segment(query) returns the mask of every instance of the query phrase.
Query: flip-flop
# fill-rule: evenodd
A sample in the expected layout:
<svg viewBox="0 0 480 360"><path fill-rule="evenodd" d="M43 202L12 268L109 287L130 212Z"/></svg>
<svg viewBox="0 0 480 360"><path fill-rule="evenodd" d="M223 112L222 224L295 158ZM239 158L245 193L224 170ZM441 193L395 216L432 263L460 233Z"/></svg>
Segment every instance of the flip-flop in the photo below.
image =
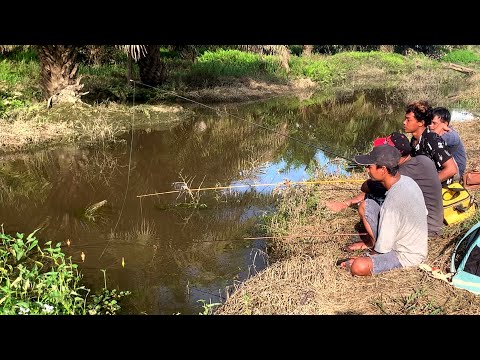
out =
<svg viewBox="0 0 480 360"><path fill-rule="evenodd" d="M342 265L342 264L350 260L352 258L343 258L336 261L336 266L340 266L345 267L343 266Z"/></svg>
<svg viewBox="0 0 480 360"><path fill-rule="evenodd" d="M432 277L446 282L450 284L453 273L446 273L442 272L442 270L438 268L432 267L427 264L421 263L423 264L419 264L419 268L429 273Z"/></svg>

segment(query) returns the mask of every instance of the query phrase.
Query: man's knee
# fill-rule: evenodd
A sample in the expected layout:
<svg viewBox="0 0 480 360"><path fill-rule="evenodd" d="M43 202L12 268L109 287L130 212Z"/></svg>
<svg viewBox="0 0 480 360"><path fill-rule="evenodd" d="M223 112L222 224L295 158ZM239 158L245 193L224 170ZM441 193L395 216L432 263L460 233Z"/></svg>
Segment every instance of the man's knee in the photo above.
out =
<svg viewBox="0 0 480 360"><path fill-rule="evenodd" d="M362 216L362 219L365 215L365 205L366 201L361 201L359 204L358 208L358 212L361 218Z"/></svg>
<svg viewBox="0 0 480 360"><path fill-rule="evenodd" d="M368 276L372 275L373 268L373 264L371 259L368 257L361 257L361 258L354 259L356 260L352 263L350 271L351 270L351 275L362 276Z"/></svg>

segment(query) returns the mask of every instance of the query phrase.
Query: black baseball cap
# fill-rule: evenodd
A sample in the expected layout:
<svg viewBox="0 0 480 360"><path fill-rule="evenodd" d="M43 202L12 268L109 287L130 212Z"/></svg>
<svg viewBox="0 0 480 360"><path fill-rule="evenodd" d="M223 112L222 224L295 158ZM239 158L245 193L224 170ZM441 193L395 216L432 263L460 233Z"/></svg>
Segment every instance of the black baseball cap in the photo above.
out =
<svg viewBox="0 0 480 360"><path fill-rule="evenodd" d="M373 150L367 154L363 155L355 155L355 163L362 165L372 165L385 166L391 169L397 166L399 161L401 157L401 153L396 147L388 145L381 145L373 148Z"/></svg>

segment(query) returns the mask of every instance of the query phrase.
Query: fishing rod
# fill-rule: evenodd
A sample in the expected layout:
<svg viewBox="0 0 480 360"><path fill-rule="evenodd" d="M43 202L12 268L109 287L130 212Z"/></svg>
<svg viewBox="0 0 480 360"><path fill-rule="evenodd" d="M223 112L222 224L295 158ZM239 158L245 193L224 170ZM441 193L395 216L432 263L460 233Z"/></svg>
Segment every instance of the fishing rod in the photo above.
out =
<svg viewBox="0 0 480 360"><path fill-rule="evenodd" d="M306 238L340 237L345 236L360 236L367 235L367 233L360 233L357 232L353 233L333 233L311 234L298 234L288 235L266 236L254 236L248 237L227 239L213 240L197 240L193 239L191 243L204 243L227 242L233 242L249 240L266 240L283 239ZM67 247L74 249L88 249L90 250L108 243L108 241L104 242L89 243L81 244L67 244ZM115 243L115 247L126 246L141 246L149 248L155 246L150 244L134 243ZM83 259L86 258L84 254ZM121 258L124 260L124 257Z"/></svg>
<svg viewBox="0 0 480 360"><path fill-rule="evenodd" d="M354 236L359 235L357 236L369 235L366 233L338 233L334 234L330 233L326 233L322 234L300 234L280 236L264 236L250 237L246 237L239 239L214 240L197 240L192 242L197 243L203 243L226 242L235 241L254 240L267 240L284 239L307 238L339 237L344 236Z"/></svg>
<svg viewBox="0 0 480 360"><path fill-rule="evenodd" d="M362 179L348 179L344 180L329 180L307 181L286 181L279 183L257 184L234 185L228 186L223 186L200 188L189 188L185 182L177 182L172 184L179 189L170 191L152 193L140 195L135 196L138 198L175 193L180 193L186 191L197 192L202 191L213 190L232 189L237 188L269 186L289 186L295 184L309 184L332 183L339 183L362 182L366 181Z"/></svg>
<svg viewBox="0 0 480 360"><path fill-rule="evenodd" d="M319 146L294 137L290 135L282 133L263 125L245 119L239 116L230 113L225 110L218 109L188 98L178 94L173 91L163 90L153 86L137 81L131 79L130 81L162 92L166 94L170 94L179 98L196 104L204 107L218 112L223 113L234 118L238 119L272 132L290 139L310 147L323 151L323 152L348 161L349 162L348 166L358 166L356 163L352 162L352 159L339 155L334 152L330 150L319 147Z"/></svg>

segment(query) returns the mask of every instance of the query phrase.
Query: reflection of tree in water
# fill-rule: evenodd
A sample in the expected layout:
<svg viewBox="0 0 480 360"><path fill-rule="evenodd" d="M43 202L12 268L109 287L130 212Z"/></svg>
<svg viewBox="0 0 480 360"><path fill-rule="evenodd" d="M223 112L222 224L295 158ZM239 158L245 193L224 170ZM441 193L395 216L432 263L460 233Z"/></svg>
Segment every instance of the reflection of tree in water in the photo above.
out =
<svg viewBox="0 0 480 360"><path fill-rule="evenodd" d="M37 152L28 156L16 156L5 164L2 168L2 191L0 191L3 200L2 217L7 228L12 224L19 224L23 227L11 231L31 232L38 227L45 229L50 225L54 227L53 232L67 231L71 234L72 230L77 231L103 220L107 213L108 206L100 206L103 199L96 196L93 183L105 183L105 189L108 186L105 163L93 162L99 155L99 150L79 149L72 147L64 147L53 150ZM114 161L110 159L107 167L112 168ZM108 156L106 152L101 152L104 159Z"/></svg>
<svg viewBox="0 0 480 360"><path fill-rule="evenodd" d="M114 263L119 264L123 255L128 254L127 269L121 269L118 265L116 270L109 269L111 276L118 276L111 271L129 271L128 279L123 279L122 287L132 290L136 308L151 314L160 311L179 311L189 300L188 290L213 288L224 293L225 288L245 266L243 257L238 257L238 252L247 251L252 243L243 239L258 221L258 211L252 212L247 205L254 197L259 198L257 194L247 194L245 199L220 204L207 210L183 209L170 210L182 230L166 233L160 229L146 232L151 234L147 241L141 244L137 240L140 234L131 234L118 233L113 236L102 260L103 264ZM149 225L142 228L154 228L153 221L148 221ZM251 212L250 217L244 217L247 212ZM183 308L182 313L190 310ZM121 244L131 243L125 247Z"/></svg>
<svg viewBox="0 0 480 360"><path fill-rule="evenodd" d="M273 99L269 101L230 108L225 110L239 118L230 117L232 123L221 121L219 126L209 121L212 134L223 134L218 145L229 150L236 146L246 150L253 142L256 148L257 140L261 145L251 157L259 157L263 153L266 160L274 162L282 159L290 166L296 167L307 164L315 165L315 153L320 149L325 150L325 155L332 158L336 155L349 158L355 154L369 149L374 138L380 135L386 135L401 128L403 117L403 106L392 100L392 103L382 102L382 93L388 99L394 98L392 94L385 95L385 91L368 91L341 94L337 97L327 94L316 94L312 97L300 99L296 97ZM209 147L203 150L207 155L223 156ZM203 116L220 119L228 116L215 114L210 112ZM255 123L276 131L269 131L246 122ZM304 143L285 137L281 133L300 140ZM235 138L228 137L228 133L235 134ZM199 113L205 113L204 109L198 109ZM186 155L193 149L185 149ZM236 126L235 132L230 130ZM264 152L263 148L271 148ZM241 168L244 164L236 164Z"/></svg>

